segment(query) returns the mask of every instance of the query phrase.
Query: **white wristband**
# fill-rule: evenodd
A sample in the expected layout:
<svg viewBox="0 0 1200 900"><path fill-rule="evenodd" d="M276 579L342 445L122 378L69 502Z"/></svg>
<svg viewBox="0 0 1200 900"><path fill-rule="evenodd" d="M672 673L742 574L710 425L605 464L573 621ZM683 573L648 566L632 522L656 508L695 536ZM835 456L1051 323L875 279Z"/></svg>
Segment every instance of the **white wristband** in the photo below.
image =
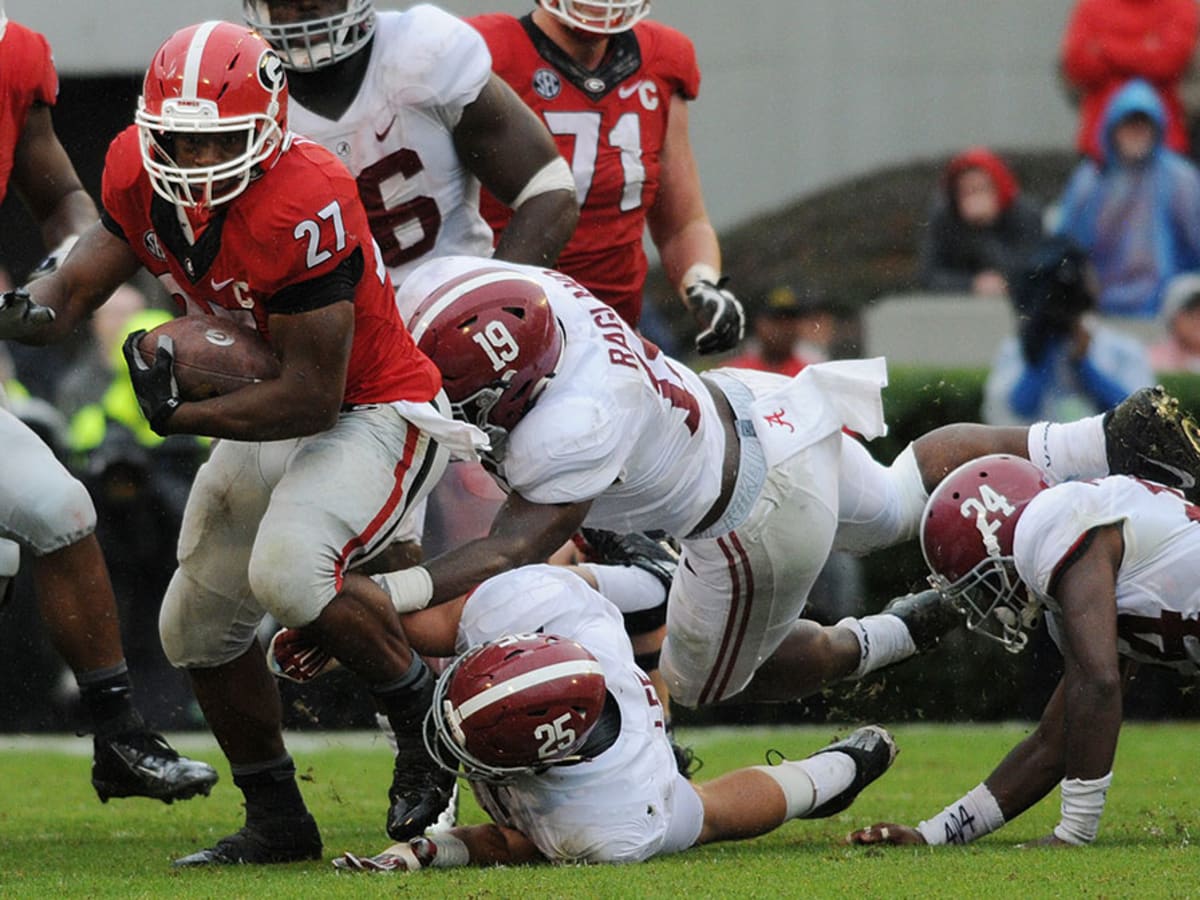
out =
<svg viewBox="0 0 1200 900"><path fill-rule="evenodd" d="M704 262L696 262L685 271L680 282L680 291L685 292L693 285L701 281L706 281L714 285L719 282L720 276L714 267Z"/></svg>
<svg viewBox="0 0 1200 900"><path fill-rule="evenodd" d="M431 576L424 566L415 566L403 570L372 576L373 580L388 593L393 606L399 614L405 614L426 608L433 598L434 588Z"/></svg>
<svg viewBox="0 0 1200 900"><path fill-rule="evenodd" d="M559 190L576 192L577 188L573 175L565 159L557 155L554 159L533 175L512 203L512 209L516 209L535 196Z"/></svg>
<svg viewBox="0 0 1200 900"><path fill-rule="evenodd" d="M1099 821L1105 806L1107 791L1112 781L1112 771L1098 779L1065 778L1061 784L1061 820L1054 830L1055 837L1067 843L1077 845L1091 843L1098 833Z"/></svg>
<svg viewBox="0 0 1200 900"><path fill-rule="evenodd" d="M999 829L1006 822L997 802L986 784L981 783L956 802L946 807L941 813L929 820L920 822L917 828L929 845L956 844L965 844Z"/></svg>

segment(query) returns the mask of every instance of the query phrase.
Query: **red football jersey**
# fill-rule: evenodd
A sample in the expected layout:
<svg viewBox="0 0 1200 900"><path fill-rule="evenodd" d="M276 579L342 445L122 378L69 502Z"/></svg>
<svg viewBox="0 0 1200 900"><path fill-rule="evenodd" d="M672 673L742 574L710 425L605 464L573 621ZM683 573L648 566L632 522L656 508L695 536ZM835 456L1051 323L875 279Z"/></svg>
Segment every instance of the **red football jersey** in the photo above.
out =
<svg viewBox="0 0 1200 900"><path fill-rule="evenodd" d="M136 126L129 126L110 144L102 181L103 223L127 242L145 268L159 278L184 313L224 316L251 324L269 341L267 318L272 313L301 313L344 295L344 284L354 284L354 335L347 375L345 403L431 400L441 387L441 375L431 361L416 348L395 307L393 288L373 242L353 177L331 153L317 144L296 138L268 172L251 182L243 194L217 207L193 245L186 240L173 204L155 194L142 165Z"/></svg>
<svg viewBox="0 0 1200 900"><path fill-rule="evenodd" d="M658 22L642 21L629 31L613 36L604 63L593 72L581 68L526 18L491 13L467 20L483 34L493 58L493 69L541 116L573 171L581 206L581 220L555 266L576 279L635 326L640 317L643 285L648 265L642 242L647 210L655 203L659 187L660 157L667 128L670 99L677 94L690 101L698 95L700 76L693 45L685 35ZM511 211L484 191L480 208L498 235L511 216Z"/></svg>
<svg viewBox="0 0 1200 900"><path fill-rule="evenodd" d="M29 109L37 102L52 106L57 99L58 81L48 42L42 35L12 21L7 21L0 39L0 203L5 198L12 169L15 148L25 124Z"/></svg>

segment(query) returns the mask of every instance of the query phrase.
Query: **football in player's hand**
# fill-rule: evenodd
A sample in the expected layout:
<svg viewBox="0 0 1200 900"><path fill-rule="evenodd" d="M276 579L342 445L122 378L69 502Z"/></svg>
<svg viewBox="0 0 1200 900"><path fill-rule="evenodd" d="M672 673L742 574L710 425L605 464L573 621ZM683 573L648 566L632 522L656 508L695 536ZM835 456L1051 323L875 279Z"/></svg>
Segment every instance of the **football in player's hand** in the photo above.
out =
<svg viewBox="0 0 1200 900"><path fill-rule="evenodd" d="M275 378L280 374L279 362L268 344L255 329L229 320L200 315L187 315L169 321L143 335L138 344L138 351L147 364L154 364L159 335L168 335L173 343L174 371L180 394L184 400L195 401L228 394L251 384Z"/></svg>

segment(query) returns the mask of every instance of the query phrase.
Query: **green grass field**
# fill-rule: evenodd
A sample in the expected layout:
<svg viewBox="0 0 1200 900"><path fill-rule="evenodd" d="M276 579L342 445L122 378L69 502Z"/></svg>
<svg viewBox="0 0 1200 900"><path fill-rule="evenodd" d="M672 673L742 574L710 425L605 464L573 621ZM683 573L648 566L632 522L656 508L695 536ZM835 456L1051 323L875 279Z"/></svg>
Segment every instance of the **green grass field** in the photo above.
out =
<svg viewBox="0 0 1200 900"><path fill-rule="evenodd" d="M212 797L169 806L146 800L98 802L88 782L90 744L85 738L50 742L0 738L0 897L72 897L287 898L392 895L465 898L738 897L1182 897L1200 894L1200 801L1196 783L1199 723L1129 724L1123 729L1113 785L1097 845L1081 850L1019 849L1018 843L1048 833L1059 817L1057 792L1005 829L967 848L855 848L841 842L850 829L884 819L912 824L936 812L977 783L1023 734L1025 726L903 726L893 729L902 751L891 771L863 794L850 809L831 819L792 823L756 841L712 846L637 866L461 870L389 875L337 875L327 859L345 850L374 853L389 843L381 830L391 761L381 739L333 733L293 740L292 751L304 780L302 787L323 831L326 861L285 866L173 871L170 860L212 842L241 824L240 796L214 743L198 735L176 737L176 745L217 765L223 776ZM850 729L831 725L796 728L693 731L682 734L704 760L700 782L738 766L760 763L767 747L803 756ZM483 821L478 808L469 800L462 811L465 822Z"/></svg>

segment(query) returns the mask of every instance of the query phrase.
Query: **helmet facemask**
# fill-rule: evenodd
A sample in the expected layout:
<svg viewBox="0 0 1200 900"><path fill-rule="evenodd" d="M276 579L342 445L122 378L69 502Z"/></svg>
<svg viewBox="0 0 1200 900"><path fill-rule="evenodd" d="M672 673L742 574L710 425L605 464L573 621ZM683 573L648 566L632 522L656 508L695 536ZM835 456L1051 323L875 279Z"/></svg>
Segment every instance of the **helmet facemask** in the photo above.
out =
<svg viewBox="0 0 1200 900"><path fill-rule="evenodd" d="M599 35L612 35L627 31L650 13L651 0L590 0L539 0L539 5L548 13L571 29Z"/></svg>
<svg viewBox="0 0 1200 900"><path fill-rule="evenodd" d="M999 643L1009 652L1018 653L1027 645L1029 633L1040 623L1041 606L1030 594L1018 576L1011 556L994 556L982 561L965 575L952 584L943 576L935 573L929 576L930 584L953 602L965 615L967 629Z"/></svg>
<svg viewBox="0 0 1200 900"><path fill-rule="evenodd" d="M282 59L286 68L298 71L312 71L336 64L350 57L366 46L373 36L375 25L373 0L344 0L342 12L298 22L272 23L268 0L243 0L244 21L263 36Z"/></svg>
<svg viewBox="0 0 1200 900"><path fill-rule="evenodd" d="M214 111L201 111L194 108L210 101L164 101L162 115L153 115L141 107L136 116L143 161L155 192L178 207L189 208L213 207L232 200L244 191L257 173L258 167L274 153L283 142L283 134L274 118L265 114L220 119ZM242 149L231 158L209 166L184 168L176 159L175 146L180 134L211 136L238 133L244 136ZM193 107L183 112L183 106Z"/></svg>

